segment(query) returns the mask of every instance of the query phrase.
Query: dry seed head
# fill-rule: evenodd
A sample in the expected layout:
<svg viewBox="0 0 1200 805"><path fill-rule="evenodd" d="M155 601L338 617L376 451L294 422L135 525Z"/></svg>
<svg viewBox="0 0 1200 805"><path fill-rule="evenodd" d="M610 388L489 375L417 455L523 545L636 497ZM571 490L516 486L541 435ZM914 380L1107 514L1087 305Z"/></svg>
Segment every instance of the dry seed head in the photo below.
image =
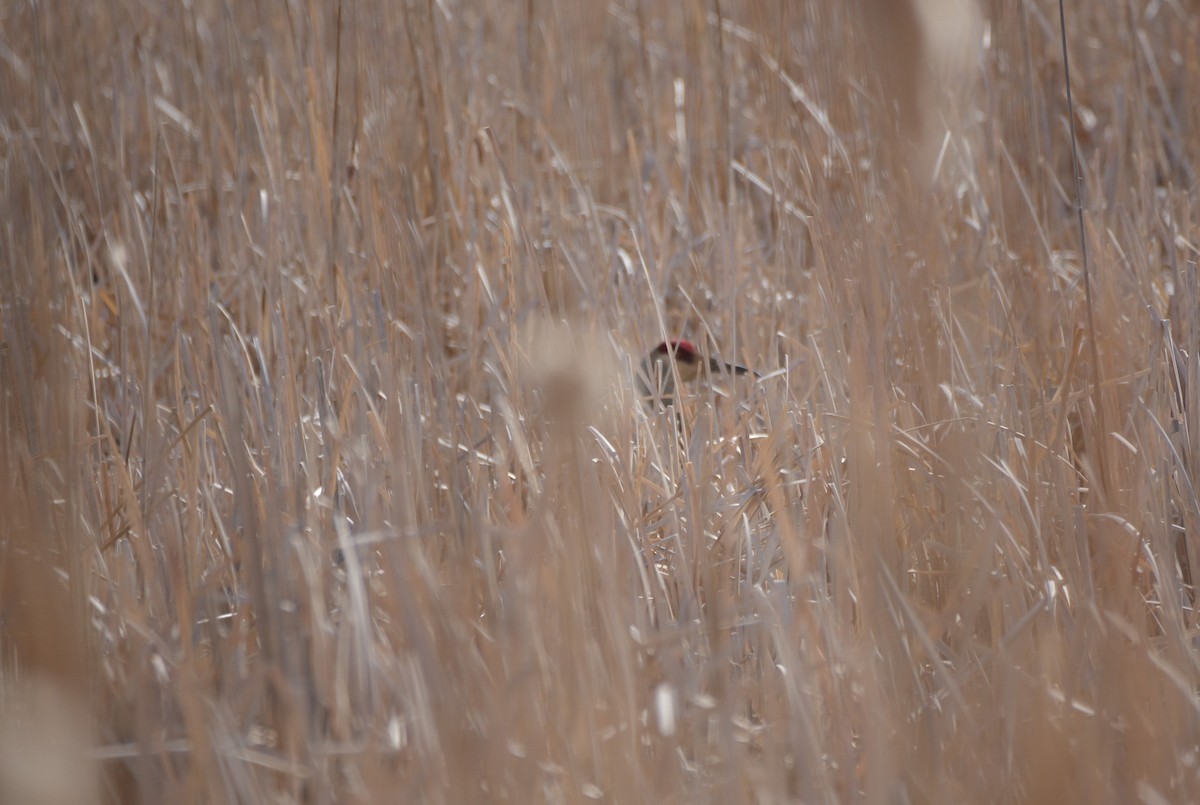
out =
<svg viewBox="0 0 1200 805"><path fill-rule="evenodd" d="M518 345L518 382L527 399L534 401L542 418L560 423L598 424L605 411L613 410L614 396L619 386L619 366L613 346L592 327L536 317L525 326Z"/></svg>

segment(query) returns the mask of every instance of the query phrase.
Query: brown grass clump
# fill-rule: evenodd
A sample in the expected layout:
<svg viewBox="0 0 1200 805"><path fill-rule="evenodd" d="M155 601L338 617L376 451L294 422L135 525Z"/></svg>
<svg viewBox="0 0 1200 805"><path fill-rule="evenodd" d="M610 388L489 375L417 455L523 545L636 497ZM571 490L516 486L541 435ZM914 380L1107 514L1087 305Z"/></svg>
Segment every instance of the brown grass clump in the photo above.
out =
<svg viewBox="0 0 1200 805"><path fill-rule="evenodd" d="M1067 8L1074 107L1067 107L1056 3L962 3L616 2L238 3L0 3L0 480L0 802L225 802L1179 802L1200 799L1200 674L1193 569L1200 566L1200 451L1198 278L1200 231L1200 19L1177 4L1099 1ZM636 403L633 378L642 354L679 335L762 375L713 378L663 412ZM1069 122L1077 133L1088 264L1081 259Z"/></svg>

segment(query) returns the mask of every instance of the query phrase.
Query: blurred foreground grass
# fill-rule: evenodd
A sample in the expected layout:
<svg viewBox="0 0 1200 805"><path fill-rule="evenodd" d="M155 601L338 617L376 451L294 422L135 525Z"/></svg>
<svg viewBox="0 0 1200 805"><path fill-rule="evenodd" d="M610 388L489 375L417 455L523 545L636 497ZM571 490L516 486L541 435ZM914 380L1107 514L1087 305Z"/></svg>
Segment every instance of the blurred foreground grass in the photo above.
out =
<svg viewBox="0 0 1200 805"><path fill-rule="evenodd" d="M1092 298L1086 306L1056 5L1046 2L935 3L637 2L114 3L14 2L0 7L0 557L0 799L6 802L370 802L571 801L1166 802L1200 797L1196 629L1197 419L1197 306L1200 17L1180 4L1106 0L1067 8ZM764 375L701 385L673 416L634 403L632 370L650 347L678 334Z"/></svg>

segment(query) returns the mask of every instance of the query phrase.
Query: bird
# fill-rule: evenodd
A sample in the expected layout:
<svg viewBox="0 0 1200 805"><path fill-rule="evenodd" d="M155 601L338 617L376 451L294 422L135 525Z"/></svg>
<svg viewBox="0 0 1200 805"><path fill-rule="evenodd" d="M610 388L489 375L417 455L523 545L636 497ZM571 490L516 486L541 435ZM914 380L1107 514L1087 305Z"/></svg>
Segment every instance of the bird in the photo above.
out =
<svg viewBox="0 0 1200 805"><path fill-rule="evenodd" d="M700 377L705 366L713 373L728 373L736 375L757 374L744 366L720 360L714 357L704 358L693 343L685 339L676 339L660 343L643 359L637 378L638 390L642 398L650 409L664 409L674 404L676 395L676 375L681 383L691 383Z"/></svg>

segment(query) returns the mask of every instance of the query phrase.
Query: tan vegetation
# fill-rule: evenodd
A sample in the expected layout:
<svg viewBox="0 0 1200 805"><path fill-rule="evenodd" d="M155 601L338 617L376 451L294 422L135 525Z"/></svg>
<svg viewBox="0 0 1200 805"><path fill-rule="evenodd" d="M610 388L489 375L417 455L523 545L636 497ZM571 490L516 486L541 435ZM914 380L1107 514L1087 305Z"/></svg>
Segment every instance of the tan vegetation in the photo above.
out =
<svg viewBox="0 0 1200 805"><path fill-rule="evenodd" d="M1200 798L1200 670L1191 568L1198 566L1200 447L1197 389L1200 120L1200 19L1194 4L1099 0L1066 8L1074 108L1068 107L1056 3L712 2L51 2L0 3L0 705L0 800L150 802L1181 802ZM762 376L715 377L666 413L636 403L632 371L653 345L679 335ZM1071 116L1077 136L1088 261L1083 260L1072 167Z"/></svg>

